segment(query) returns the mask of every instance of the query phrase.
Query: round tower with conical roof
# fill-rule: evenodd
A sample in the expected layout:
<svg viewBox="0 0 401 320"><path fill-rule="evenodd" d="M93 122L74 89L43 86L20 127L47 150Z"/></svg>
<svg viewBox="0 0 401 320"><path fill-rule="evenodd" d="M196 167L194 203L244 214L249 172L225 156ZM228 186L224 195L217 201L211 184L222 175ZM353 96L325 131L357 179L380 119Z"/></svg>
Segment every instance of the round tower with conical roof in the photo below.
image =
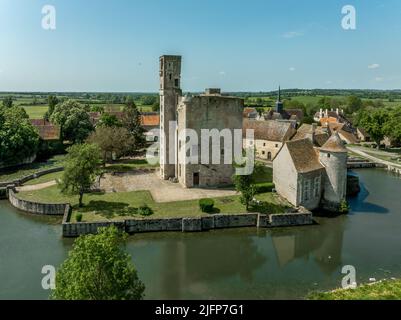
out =
<svg viewBox="0 0 401 320"><path fill-rule="evenodd" d="M319 160L325 168L325 173L323 185L323 195L321 205L323 209L334 211L338 211L340 204L346 199L347 179L347 150L336 131L319 150Z"/></svg>

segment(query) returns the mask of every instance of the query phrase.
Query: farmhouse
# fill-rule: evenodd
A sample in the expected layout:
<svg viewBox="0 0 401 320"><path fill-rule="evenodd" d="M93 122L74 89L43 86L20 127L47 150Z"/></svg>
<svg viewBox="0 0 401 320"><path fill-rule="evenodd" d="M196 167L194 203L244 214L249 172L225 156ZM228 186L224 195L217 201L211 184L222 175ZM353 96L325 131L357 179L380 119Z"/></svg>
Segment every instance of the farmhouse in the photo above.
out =
<svg viewBox="0 0 401 320"><path fill-rule="evenodd" d="M296 133L292 138L291 140L300 140L305 139L307 138L311 140L314 146L319 147L323 146L329 138L330 137L328 132L325 128L319 127L318 128L316 124L311 125L309 124L302 124L300 128L299 127Z"/></svg>
<svg viewBox="0 0 401 320"><path fill-rule="evenodd" d="M243 126L243 144L244 148L252 147L255 149L257 158L269 161L273 159L281 148L284 142L288 141L296 132L295 126L293 122L285 121L277 121L271 120L263 121L244 119ZM249 141L246 138L246 129L254 130L254 139Z"/></svg>
<svg viewBox="0 0 401 320"><path fill-rule="evenodd" d="M347 152L338 134L334 133L326 142L322 147L316 147L313 143L311 138L308 138L286 142L276 157L273 162L273 181L275 184L277 192L295 206L302 206L310 210L321 208L331 211L338 211L341 204L345 199L346 195L347 171Z"/></svg>

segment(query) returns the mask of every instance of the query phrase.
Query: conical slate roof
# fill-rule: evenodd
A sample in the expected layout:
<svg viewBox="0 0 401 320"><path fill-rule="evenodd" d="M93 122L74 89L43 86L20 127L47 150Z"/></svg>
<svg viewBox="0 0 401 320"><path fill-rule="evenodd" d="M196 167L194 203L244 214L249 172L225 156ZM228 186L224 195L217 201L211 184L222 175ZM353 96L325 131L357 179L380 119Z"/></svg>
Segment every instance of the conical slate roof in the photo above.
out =
<svg viewBox="0 0 401 320"><path fill-rule="evenodd" d="M330 152L342 153L346 153L348 151L347 150L344 146L344 144L339 136L337 132L335 132L320 149L320 150Z"/></svg>

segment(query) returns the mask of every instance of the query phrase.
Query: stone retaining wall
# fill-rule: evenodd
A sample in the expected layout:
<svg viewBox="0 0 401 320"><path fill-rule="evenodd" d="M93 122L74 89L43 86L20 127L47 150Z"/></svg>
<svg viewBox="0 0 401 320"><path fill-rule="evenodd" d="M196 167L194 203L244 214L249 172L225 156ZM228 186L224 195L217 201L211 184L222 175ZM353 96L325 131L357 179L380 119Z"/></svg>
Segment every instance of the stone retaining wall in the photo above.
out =
<svg viewBox="0 0 401 320"><path fill-rule="evenodd" d="M196 232L227 228L254 227L262 228L307 225L313 224L312 213L294 213L270 215L254 213L247 214L215 215L200 217L169 218L161 219L127 219L123 221L115 222L90 222L70 223L71 209L68 205L66 209L63 221L63 237L76 237L81 235L97 233L98 228L114 225L128 233L161 232L173 231L178 232Z"/></svg>
<svg viewBox="0 0 401 320"><path fill-rule="evenodd" d="M16 186L20 186L28 181L32 180L37 178L51 173L60 172L64 170L64 168L62 167L56 167L58 168L53 168L41 171L21 178L13 181L7 182L0 182L0 187L6 187L12 185Z"/></svg>
<svg viewBox="0 0 401 320"><path fill-rule="evenodd" d="M18 198L14 188L8 188L8 198L11 204L18 209L30 213L41 215L57 215L64 216L66 208L70 204L61 204L41 203L37 203L25 200L20 199Z"/></svg>
<svg viewBox="0 0 401 320"><path fill-rule="evenodd" d="M0 189L0 199L7 199L7 188L3 187L1 188Z"/></svg>

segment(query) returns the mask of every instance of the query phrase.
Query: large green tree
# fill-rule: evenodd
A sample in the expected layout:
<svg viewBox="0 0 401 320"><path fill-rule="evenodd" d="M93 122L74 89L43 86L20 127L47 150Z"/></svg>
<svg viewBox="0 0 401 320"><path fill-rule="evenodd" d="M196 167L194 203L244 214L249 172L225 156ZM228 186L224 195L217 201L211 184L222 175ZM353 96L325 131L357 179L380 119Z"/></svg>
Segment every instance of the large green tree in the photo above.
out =
<svg viewBox="0 0 401 320"><path fill-rule="evenodd" d="M385 128L386 123L389 121L390 117L388 110L384 109L368 109L362 111L358 113L356 120L357 125L364 128L368 132L371 137L376 143L379 149L381 142L386 135Z"/></svg>
<svg viewBox="0 0 401 320"><path fill-rule="evenodd" d="M24 109L18 106L11 108L0 106L0 166L10 166L18 164L35 155L39 144L39 136L37 130L30 124L28 116Z"/></svg>
<svg viewBox="0 0 401 320"><path fill-rule="evenodd" d="M118 158L124 155L129 154L131 150L135 147L135 143L134 139L130 133L127 129L122 127L118 127L98 126L94 132L88 137L88 142L98 145L101 150L103 157L103 165L105 166L106 162L110 159L112 159L113 154Z"/></svg>
<svg viewBox="0 0 401 320"><path fill-rule="evenodd" d="M384 134L398 144L401 143L401 107L398 107L393 110L389 111L388 119L384 125L383 126L383 130Z"/></svg>
<svg viewBox="0 0 401 320"><path fill-rule="evenodd" d="M114 226L107 228L99 228L97 235L88 235L82 236L76 239L67 259L61 266L57 272L56 277L56 288L52 293L51 298L61 300L138 300L143 299L145 287L143 283L139 279L131 258L122 248L125 243L127 235L121 232Z"/></svg>
<svg viewBox="0 0 401 320"><path fill-rule="evenodd" d="M7 108L11 108L13 105L13 98L11 96L7 96L3 99L2 103L3 107Z"/></svg>
<svg viewBox="0 0 401 320"><path fill-rule="evenodd" d="M79 195L79 207L83 207L83 197L84 193L88 192L95 181L96 177L99 173L100 151L98 146L93 144L76 144L67 149L68 154L67 154L64 167L65 169L61 181L58 183L62 193L70 195Z"/></svg>
<svg viewBox="0 0 401 320"><path fill-rule="evenodd" d="M48 95L48 109L44 116L45 121L46 120L49 120L53 113L57 104L59 103L59 98L58 100L57 96L50 95L49 97Z"/></svg>
<svg viewBox="0 0 401 320"><path fill-rule="evenodd" d="M129 97L123 109L123 113L124 113L122 121L122 125L130 132L133 137L135 145L134 150L137 150L145 146L146 140L144 134L144 130L141 123L141 115L135 104L135 103L132 97Z"/></svg>
<svg viewBox="0 0 401 320"><path fill-rule="evenodd" d="M74 100L67 100L64 102L56 105L55 109L50 118L51 121L59 125L61 130L61 135L63 140L68 140L74 143L81 143L85 141L85 140L94 129L87 111L85 107L76 101Z"/></svg>
<svg viewBox="0 0 401 320"><path fill-rule="evenodd" d="M233 179L235 185L236 191L240 193L241 194L240 199L241 203L245 206L247 211L249 210L250 204L252 201L256 193L256 189L254 185L253 184L253 180L252 175L235 175L234 174Z"/></svg>

